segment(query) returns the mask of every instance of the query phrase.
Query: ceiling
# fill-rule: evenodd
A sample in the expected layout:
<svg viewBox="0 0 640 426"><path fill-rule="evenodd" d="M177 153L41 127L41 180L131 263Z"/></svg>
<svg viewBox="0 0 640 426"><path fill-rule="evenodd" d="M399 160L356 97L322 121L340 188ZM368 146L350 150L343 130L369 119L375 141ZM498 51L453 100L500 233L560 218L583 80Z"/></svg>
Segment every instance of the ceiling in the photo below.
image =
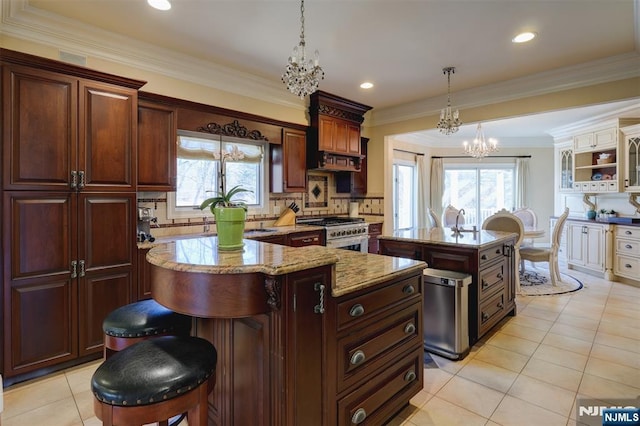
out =
<svg viewBox="0 0 640 426"><path fill-rule="evenodd" d="M427 99L436 100L433 105L443 105L446 99L447 80L441 69L446 66L457 67L451 78L452 102L454 108L463 93L513 80L525 82L529 76L555 72L560 69L579 70L582 64L590 64L616 57L640 54L640 0L305 0L305 37L308 50L320 50L320 63L327 75L320 85L321 89L371 106L378 110L392 109ZM295 0L172 0L172 10L163 12L150 8L144 0L3 0L42 15L63 17L62 23L86 24L92 28L123 36L130 40L221 66L243 75L249 75L266 85L281 86L283 98L300 101L286 91L280 79L287 59L300 37L300 2ZM601 106L592 111L543 115L495 125L506 135L559 127L586 115L629 106L625 104ZM525 30L537 32L538 37L528 44L513 44L510 38ZM367 91L358 87L363 80L374 83L374 88Z"/></svg>

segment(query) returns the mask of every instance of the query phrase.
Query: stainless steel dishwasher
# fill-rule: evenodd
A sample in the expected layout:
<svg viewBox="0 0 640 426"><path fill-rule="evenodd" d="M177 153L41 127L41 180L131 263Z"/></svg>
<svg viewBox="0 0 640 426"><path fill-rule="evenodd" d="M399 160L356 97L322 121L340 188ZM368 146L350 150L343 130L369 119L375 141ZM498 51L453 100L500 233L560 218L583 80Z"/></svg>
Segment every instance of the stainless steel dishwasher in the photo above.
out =
<svg viewBox="0 0 640 426"><path fill-rule="evenodd" d="M424 292L423 313L423 334L425 350L453 360L463 359L469 352L468 317L468 287L472 280L471 275L454 271L428 268L423 271Z"/></svg>

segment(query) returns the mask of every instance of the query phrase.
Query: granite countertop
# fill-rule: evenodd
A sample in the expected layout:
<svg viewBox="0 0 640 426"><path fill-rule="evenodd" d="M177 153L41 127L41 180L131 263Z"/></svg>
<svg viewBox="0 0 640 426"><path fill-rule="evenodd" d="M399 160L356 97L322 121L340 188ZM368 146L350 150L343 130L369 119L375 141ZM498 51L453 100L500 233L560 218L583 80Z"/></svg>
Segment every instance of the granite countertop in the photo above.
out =
<svg viewBox="0 0 640 426"><path fill-rule="evenodd" d="M267 227L267 231L255 231L251 229L246 229L244 237L246 239L258 239L272 236L287 235L292 233L319 230L323 230L324 228L320 226L306 225L291 225L289 226ZM157 237L154 242L144 241L146 242L138 242L137 245L138 249L149 249L162 244L184 239L190 239L216 236L216 232L210 232L208 233L172 235L168 236Z"/></svg>
<svg viewBox="0 0 640 426"><path fill-rule="evenodd" d="M321 246L310 246L297 248L249 240L245 240L245 245L242 251L225 252L217 250L217 237L203 237L199 238L181 239L158 245L150 250L146 257L148 262L154 265L178 271L207 273L212 274L230 274L261 273L269 275L280 275L316 267L335 264L336 278L332 286L332 295L336 297L385 281L403 273L426 268L426 263L421 261L328 248Z"/></svg>
<svg viewBox="0 0 640 426"><path fill-rule="evenodd" d="M475 232L466 232L459 234L454 234L449 228L419 228L421 229L404 230L395 232L391 235L385 235L379 236L379 239L425 243L461 247L478 248L507 239L515 235L514 233L482 230Z"/></svg>

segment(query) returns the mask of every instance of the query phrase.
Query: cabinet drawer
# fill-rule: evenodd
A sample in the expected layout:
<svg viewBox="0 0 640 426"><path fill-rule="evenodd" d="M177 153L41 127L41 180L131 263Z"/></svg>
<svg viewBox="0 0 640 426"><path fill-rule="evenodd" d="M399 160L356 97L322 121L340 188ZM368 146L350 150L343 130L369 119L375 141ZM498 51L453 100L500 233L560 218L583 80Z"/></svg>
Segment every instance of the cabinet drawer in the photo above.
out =
<svg viewBox="0 0 640 426"><path fill-rule="evenodd" d="M405 405L410 398L421 390L423 386L423 351L421 346L419 350L414 350L399 357L398 362L391 363L386 369L378 374L364 385L338 401L338 425L343 426L358 424L369 425L381 425L386 423L392 415Z"/></svg>
<svg viewBox="0 0 640 426"><path fill-rule="evenodd" d="M412 299L420 299L420 294L422 291L422 276L406 279L385 287L351 299L339 302L337 307L338 323L338 329L340 330L356 321L363 321L397 303L403 302Z"/></svg>
<svg viewBox="0 0 640 426"><path fill-rule="evenodd" d="M640 259L632 257L626 256L616 256L614 263L614 274L617 275L626 276L635 280L638 280L640 276Z"/></svg>
<svg viewBox="0 0 640 426"><path fill-rule="evenodd" d="M289 235L287 245L294 247L301 247L311 245L323 245L323 238L322 231L311 231L307 232L295 233Z"/></svg>
<svg viewBox="0 0 640 426"><path fill-rule="evenodd" d="M633 239L637 239L640 243L640 227L628 227L616 225L614 233L615 237L619 237Z"/></svg>
<svg viewBox="0 0 640 426"><path fill-rule="evenodd" d="M480 267L481 267L490 263L494 260L498 258L503 256L503 249L502 245L497 245L499 246L494 246L483 250L479 252L479 263Z"/></svg>
<svg viewBox="0 0 640 426"><path fill-rule="evenodd" d="M506 305L505 304L505 292L503 290L481 303L478 313L479 335L481 335L495 325L504 315Z"/></svg>
<svg viewBox="0 0 640 426"><path fill-rule="evenodd" d="M338 393L376 373L386 364L396 358L399 354L417 346L422 347L422 303L417 303L372 323L364 328L356 330L337 340L337 375Z"/></svg>
<svg viewBox="0 0 640 426"><path fill-rule="evenodd" d="M626 239L622 239L616 238L615 241L616 253L631 256L640 256L640 242L632 240Z"/></svg>
<svg viewBox="0 0 640 426"><path fill-rule="evenodd" d="M478 283L479 281L480 300L482 300L496 291L498 288L503 289L505 281L505 262L501 262L493 266L479 272Z"/></svg>

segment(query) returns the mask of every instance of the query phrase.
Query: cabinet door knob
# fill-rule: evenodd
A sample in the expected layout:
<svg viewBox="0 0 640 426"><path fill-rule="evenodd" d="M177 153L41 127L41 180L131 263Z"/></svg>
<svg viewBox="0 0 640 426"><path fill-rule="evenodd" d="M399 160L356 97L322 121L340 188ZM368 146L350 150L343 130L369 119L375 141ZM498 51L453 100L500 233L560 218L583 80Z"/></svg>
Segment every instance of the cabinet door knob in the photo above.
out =
<svg viewBox="0 0 640 426"><path fill-rule="evenodd" d="M356 350L358 351L354 352L350 359L350 363L353 365L357 365L362 363L364 362L366 358L365 353L361 350Z"/></svg>
<svg viewBox="0 0 640 426"><path fill-rule="evenodd" d="M489 315L486 313L482 313L482 320L485 321L489 318Z"/></svg>
<svg viewBox="0 0 640 426"><path fill-rule="evenodd" d="M632 232L628 230L626 230L625 233L627 235L632 235Z"/></svg>
<svg viewBox="0 0 640 426"><path fill-rule="evenodd" d="M349 314L352 317L358 317L364 314L365 310L363 306L360 304L356 304L350 309Z"/></svg>
<svg viewBox="0 0 640 426"><path fill-rule="evenodd" d="M414 293L415 291L415 289L413 285L408 285L403 288L403 293L409 295Z"/></svg>
<svg viewBox="0 0 640 426"><path fill-rule="evenodd" d="M410 382L415 380L417 376L413 370L412 370L410 371L409 371L404 375L404 379L406 382Z"/></svg>
<svg viewBox="0 0 640 426"><path fill-rule="evenodd" d="M489 286L488 282L486 282L483 278L482 283L481 285L483 289Z"/></svg>
<svg viewBox="0 0 640 426"><path fill-rule="evenodd" d="M504 306L503 302L499 302L497 305L498 308L502 309Z"/></svg>
<svg viewBox="0 0 640 426"><path fill-rule="evenodd" d="M503 278L503 274L501 272L496 275L496 276L498 279L502 279Z"/></svg>
<svg viewBox="0 0 640 426"><path fill-rule="evenodd" d="M630 249L634 248L633 247L632 245L628 244L627 245L626 243L625 248Z"/></svg>
<svg viewBox="0 0 640 426"><path fill-rule="evenodd" d="M483 254L481 257L481 260L487 260L487 256Z"/></svg>
<svg viewBox="0 0 640 426"><path fill-rule="evenodd" d="M362 423L366 419L367 415L365 410L363 408L359 408L353 415L351 420L353 425L354 424L358 424Z"/></svg>
<svg viewBox="0 0 640 426"><path fill-rule="evenodd" d="M414 324L412 323L408 323L404 328L405 335L406 334L412 334L415 332L416 328Z"/></svg>
<svg viewBox="0 0 640 426"><path fill-rule="evenodd" d="M633 267L629 264L625 264L625 268L631 268Z"/></svg>

